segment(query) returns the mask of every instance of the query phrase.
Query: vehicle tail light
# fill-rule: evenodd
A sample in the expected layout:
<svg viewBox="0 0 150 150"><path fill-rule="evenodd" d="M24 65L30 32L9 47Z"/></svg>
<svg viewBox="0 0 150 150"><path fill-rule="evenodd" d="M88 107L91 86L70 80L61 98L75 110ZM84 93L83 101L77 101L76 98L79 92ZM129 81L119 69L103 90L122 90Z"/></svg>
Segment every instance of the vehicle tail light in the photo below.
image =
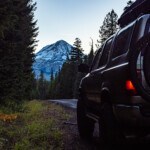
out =
<svg viewBox="0 0 150 150"><path fill-rule="evenodd" d="M134 94L136 94L136 90L132 82L133 81L127 80L126 83L126 90L130 91Z"/></svg>

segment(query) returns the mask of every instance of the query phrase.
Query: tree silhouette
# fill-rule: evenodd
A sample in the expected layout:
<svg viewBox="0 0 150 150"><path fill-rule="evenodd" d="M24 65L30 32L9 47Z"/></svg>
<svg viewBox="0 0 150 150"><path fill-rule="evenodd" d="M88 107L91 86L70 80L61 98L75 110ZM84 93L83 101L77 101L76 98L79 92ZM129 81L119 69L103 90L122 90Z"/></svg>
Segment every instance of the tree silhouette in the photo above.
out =
<svg viewBox="0 0 150 150"><path fill-rule="evenodd" d="M97 42L96 47L98 48L103 44L106 39L107 39L117 31L117 21L118 17L114 10L112 8L111 12L108 13L105 18L103 22L103 25L100 27L99 32L99 40L97 40Z"/></svg>

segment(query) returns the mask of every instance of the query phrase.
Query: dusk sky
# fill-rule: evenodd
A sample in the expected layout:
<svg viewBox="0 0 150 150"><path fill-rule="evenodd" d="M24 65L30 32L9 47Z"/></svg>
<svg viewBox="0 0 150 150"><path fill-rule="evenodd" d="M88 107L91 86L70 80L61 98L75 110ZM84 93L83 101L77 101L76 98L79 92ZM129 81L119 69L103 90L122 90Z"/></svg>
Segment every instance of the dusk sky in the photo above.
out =
<svg viewBox="0 0 150 150"><path fill-rule="evenodd" d="M99 29L102 24L105 17L107 13L109 13L113 8L118 15L119 18L123 10L123 9L126 5L128 0L33 0L37 2L37 9L35 12L35 19L38 20L37 25L39 28L39 34L37 38L38 41L39 39L38 45L35 52L39 51L41 48L47 45L54 43L59 40L64 40L70 44L73 45L74 41L76 37L80 38L82 42L82 46L86 54L90 51L90 47L91 37L94 41L94 45L95 45L99 35Z"/></svg>

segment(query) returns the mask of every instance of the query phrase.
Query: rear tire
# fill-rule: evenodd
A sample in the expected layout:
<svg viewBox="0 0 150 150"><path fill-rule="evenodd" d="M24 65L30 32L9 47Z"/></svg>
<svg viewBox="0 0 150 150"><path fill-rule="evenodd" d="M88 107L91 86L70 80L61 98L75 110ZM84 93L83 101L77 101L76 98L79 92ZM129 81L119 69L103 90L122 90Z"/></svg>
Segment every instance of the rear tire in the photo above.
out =
<svg viewBox="0 0 150 150"><path fill-rule="evenodd" d="M124 136L123 135L120 131L120 126L119 126L113 113L113 109L111 104L109 103L104 103L102 107L100 117L99 124L99 128L100 142L104 143L102 144L106 144L106 143L110 145L111 147L112 145L115 146L121 144L123 144L125 140Z"/></svg>
<svg viewBox="0 0 150 150"><path fill-rule="evenodd" d="M82 100L78 100L77 105L77 121L79 134L82 139L89 140L93 137L94 125L94 121L86 116L86 113L84 103Z"/></svg>

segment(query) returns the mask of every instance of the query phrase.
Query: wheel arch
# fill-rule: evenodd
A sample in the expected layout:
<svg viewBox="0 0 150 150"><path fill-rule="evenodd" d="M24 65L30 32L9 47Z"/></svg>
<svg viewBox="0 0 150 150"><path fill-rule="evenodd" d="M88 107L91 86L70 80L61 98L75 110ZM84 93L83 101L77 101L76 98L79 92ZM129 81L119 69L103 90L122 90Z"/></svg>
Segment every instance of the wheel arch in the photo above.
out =
<svg viewBox="0 0 150 150"><path fill-rule="evenodd" d="M111 93L108 87L107 86L103 86L101 90L100 95L102 103L107 103L105 102L111 103Z"/></svg>

